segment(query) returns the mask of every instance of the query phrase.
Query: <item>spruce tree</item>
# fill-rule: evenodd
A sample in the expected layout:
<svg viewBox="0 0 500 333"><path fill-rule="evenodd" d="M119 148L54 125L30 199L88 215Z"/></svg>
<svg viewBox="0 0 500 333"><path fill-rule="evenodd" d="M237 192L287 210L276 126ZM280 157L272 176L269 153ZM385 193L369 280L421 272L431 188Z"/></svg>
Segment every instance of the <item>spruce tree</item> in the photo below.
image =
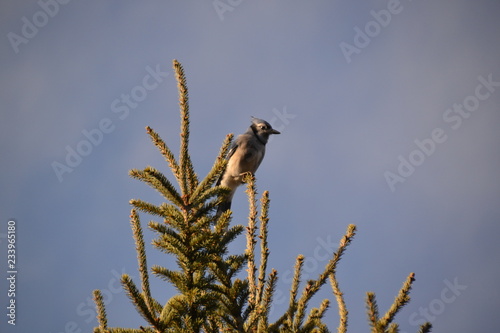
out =
<svg viewBox="0 0 500 333"><path fill-rule="evenodd" d="M301 275L305 258L300 254L296 260L288 307L286 311L274 321L269 317L279 272L266 268L270 252L267 241L268 229L269 194L266 190L258 201L254 175L248 174L244 177L249 203L249 214L247 226L230 224L232 214L230 210L217 217L213 212L229 189L214 185L224 171L227 162L225 158L233 138L231 134L227 135L211 169L201 181L193 168L189 152L189 109L188 92L184 70L180 63L174 60L173 65L178 85L181 121L179 157L177 161L171 150L151 127L146 129L154 144L166 160L177 183L177 187L157 169L149 166L142 170L132 169L129 175L148 184L165 198L165 202L158 206L139 199L131 200L131 226L136 246L140 280L140 287L128 274L123 274L121 280L123 287L135 308L145 321L145 325L138 328L109 328L102 296L98 289L93 292L97 310L98 327L93 328L95 333L176 332L196 333L201 332L330 332L323 319L331 302L326 298L316 307L310 307L309 301L329 280L338 308L340 318L337 333L347 332L348 313L336 275L337 265L356 232L356 226L351 224L341 239L338 248L317 278L302 282ZM379 315L375 294L368 292L366 300L369 324L373 333L398 332L398 326L394 321L395 314L410 300L409 293L415 277L412 272L406 280L390 308L383 316ZM157 236L152 243L155 248L176 258L177 268L170 268L154 265L148 269L143 232L139 212L147 213L160 218L161 222L150 221L148 226ZM151 274L174 286L178 292L162 305L151 293L149 282ZM246 249L243 254L228 254L228 245L244 232L246 236ZM420 326L420 333L430 332L430 322ZM241 271L246 267L246 275Z"/></svg>

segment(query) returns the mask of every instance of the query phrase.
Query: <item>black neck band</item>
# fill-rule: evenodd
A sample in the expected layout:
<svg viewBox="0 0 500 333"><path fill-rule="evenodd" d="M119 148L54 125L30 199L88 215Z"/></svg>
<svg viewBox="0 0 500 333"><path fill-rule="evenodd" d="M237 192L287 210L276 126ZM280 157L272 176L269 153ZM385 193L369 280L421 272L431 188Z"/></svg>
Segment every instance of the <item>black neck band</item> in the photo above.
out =
<svg viewBox="0 0 500 333"><path fill-rule="evenodd" d="M258 141L264 145L266 145L266 143L262 141L258 134L257 133L256 128L255 130L254 126L251 126L251 128Z"/></svg>

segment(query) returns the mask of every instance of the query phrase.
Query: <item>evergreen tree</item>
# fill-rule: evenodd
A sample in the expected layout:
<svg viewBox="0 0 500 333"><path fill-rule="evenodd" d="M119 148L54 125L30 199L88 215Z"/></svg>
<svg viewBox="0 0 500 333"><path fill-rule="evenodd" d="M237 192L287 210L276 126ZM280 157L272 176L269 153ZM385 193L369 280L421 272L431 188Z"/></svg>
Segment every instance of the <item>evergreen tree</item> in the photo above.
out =
<svg viewBox="0 0 500 333"><path fill-rule="evenodd" d="M189 333L208 332L330 332L322 319L331 302L327 299L308 311L311 298L329 281L338 305L340 321L337 332L346 332L348 313L336 276L337 264L355 235L356 227L350 224L336 251L317 278L303 282L301 278L304 256L299 255L296 261L288 308L275 322L271 321L270 312L278 275L276 270L267 271L267 261L270 253L267 241L268 214L270 199L267 190L260 199L260 213L258 208L254 175L249 174L244 177L249 201L248 226L230 225L231 210L216 218L214 210L228 192L227 188L214 185L223 172L227 162L225 158L232 140L232 135L227 135L213 166L204 179L200 180L194 170L188 150L189 138L189 112L188 93L184 69L175 59L173 65L178 85L181 120L180 151L178 160L157 133L148 126L146 131L168 163L177 182L178 188L159 171L149 166L142 170L132 169L130 176L148 184L162 195L167 201L158 206L138 199L131 200L131 225L135 242L140 276L140 287L126 274L122 275L121 282L128 296L147 324L136 329L128 328L109 328L102 296L99 290L94 291L99 326L93 329L95 333L172 332L184 332ZM143 233L138 210L161 218L162 222L149 222L148 227L158 235L151 244L156 248L176 258L177 268L173 269L155 265L150 268L152 274L175 286L177 293L163 305L152 296L149 283L150 273L148 269ZM398 326L394 321L395 314L410 300L409 292L415 276L411 272L390 308L383 316L379 316L375 295L367 292L368 319L373 333L398 332ZM228 244L246 231L246 249L244 253L228 254ZM430 332L430 322L420 326L420 333ZM241 272L246 265L247 274L244 279Z"/></svg>

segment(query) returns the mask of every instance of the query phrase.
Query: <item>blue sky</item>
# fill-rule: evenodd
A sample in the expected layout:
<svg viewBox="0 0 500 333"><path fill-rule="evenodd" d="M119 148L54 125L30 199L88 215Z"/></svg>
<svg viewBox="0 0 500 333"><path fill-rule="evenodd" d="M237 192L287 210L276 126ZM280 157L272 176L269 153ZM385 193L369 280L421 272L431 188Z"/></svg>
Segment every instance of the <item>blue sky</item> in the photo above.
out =
<svg viewBox="0 0 500 333"><path fill-rule="evenodd" d="M0 221L1 275L6 276L7 221L15 218L17 230L16 326L7 324L6 278L0 281L1 332L90 332L95 325L90 291L98 288L104 290L110 326L137 327L144 323L119 287L117 277L124 272L138 278L134 247L128 219L131 197L160 204L162 198L145 185L128 177L128 170L152 165L170 175L168 167L143 130L149 124L178 153L179 121L176 84L171 68L171 59L178 59L185 67L190 94L192 159L200 177L208 172L226 133L244 133L252 115L267 120L283 133L269 143L266 157L257 174L259 192L271 191L270 263L281 275L274 314L284 310L290 275L297 254L305 254L308 277L315 278L327 261L325 253L336 245L350 222L358 225L358 233L339 266L339 281L346 297L352 332L368 331L364 302L366 291L376 292L381 312L388 307L409 272L417 273L410 303L397 317L403 332L416 332L419 320L432 320L435 332L498 331L500 226L499 122L500 88L500 4L494 1L409 0L369 1L198 1L178 3L163 1L6 1L0 5L1 59ZM233 199L234 223L246 223L247 201L242 188ZM154 278L153 295L163 302L175 293L173 289ZM148 246L149 264L174 265L174 261ZM333 304L326 319L333 331L337 325L336 308ZM243 238L234 243L234 251L242 250ZM328 285L320 296L332 298ZM152 218L141 214L143 225ZM147 242L154 237L146 230Z"/></svg>

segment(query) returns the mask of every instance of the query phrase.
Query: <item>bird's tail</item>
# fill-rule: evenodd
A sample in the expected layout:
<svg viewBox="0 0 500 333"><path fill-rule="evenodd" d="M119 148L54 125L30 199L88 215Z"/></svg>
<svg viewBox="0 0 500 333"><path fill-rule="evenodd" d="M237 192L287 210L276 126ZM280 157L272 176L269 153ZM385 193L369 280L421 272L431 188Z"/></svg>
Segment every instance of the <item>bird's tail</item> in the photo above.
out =
<svg viewBox="0 0 500 333"><path fill-rule="evenodd" d="M216 214L215 213L216 218L218 218L225 212L231 208L231 201L222 201L218 206Z"/></svg>

